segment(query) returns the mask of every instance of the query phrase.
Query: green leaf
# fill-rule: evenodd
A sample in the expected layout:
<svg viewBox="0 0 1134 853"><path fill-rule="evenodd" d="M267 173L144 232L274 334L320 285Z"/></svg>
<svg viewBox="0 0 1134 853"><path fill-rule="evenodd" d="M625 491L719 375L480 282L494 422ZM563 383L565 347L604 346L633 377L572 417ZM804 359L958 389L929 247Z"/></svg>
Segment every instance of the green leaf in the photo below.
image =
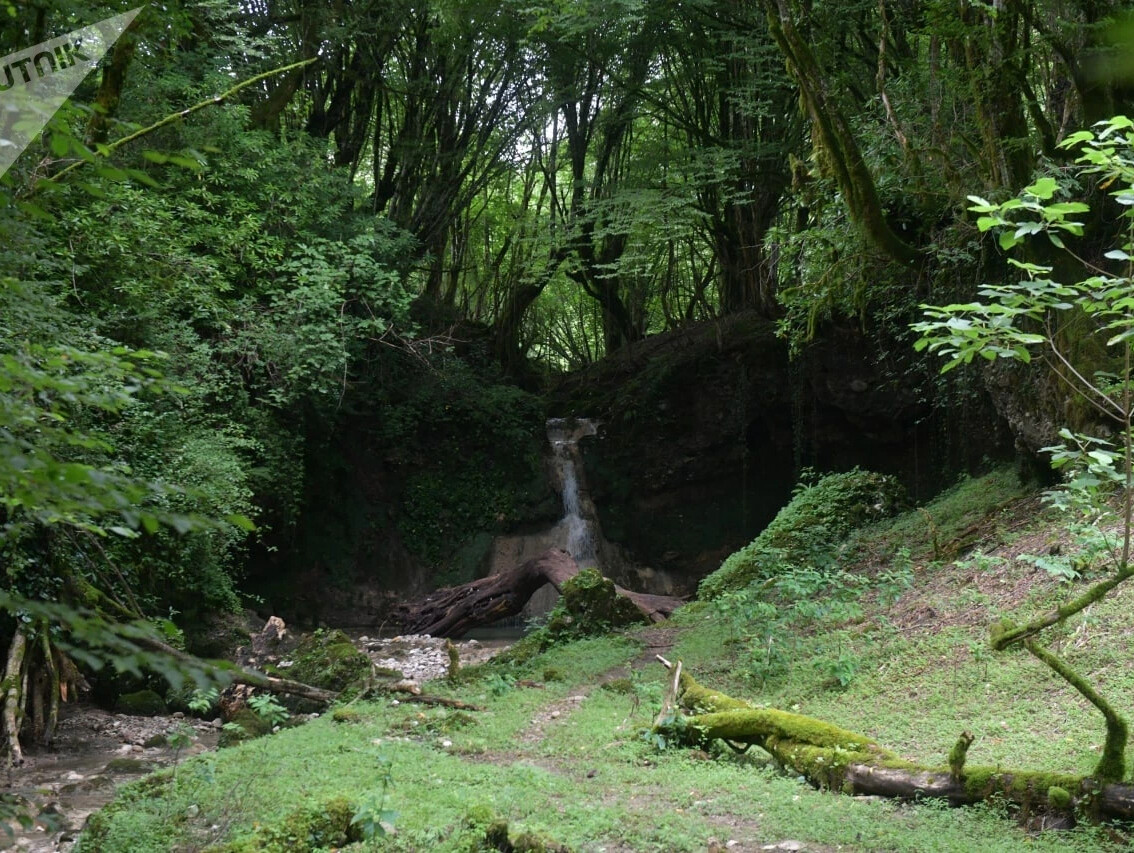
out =
<svg viewBox="0 0 1134 853"><path fill-rule="evenodd" d="M1083 130L1069 135L1059 143L1058 147L1063 148L1071 148L1084 142L1094 140L1095 136L1089 131Z"/></svg>
<svg viewBox="0 0 1134 853"><path fill-rule="evenodd" d="M63 157L67 155L71 148L70 139L65 135L58 133L52 133L50 136L49 146L52 153L57 157Z"/></svg>
<svg viewBox="0 0 1134 853"><path fill-rule="evenodd" d="M1079 202L1061 202L1044 207L1045 211L1050 214L1063 215L1073 213L1081 213L1090 211L1089 205Z"/></svg>
<svg viewBox="0 0 1134 853"><path fill-rule="evenodd" d="M1045 177L1038 180L1033 184L1025 188L1024 192L1028 193L1041 200L1045 200L1050 199L1058 188L1058 184L1054 178L1049 177Z"/></svg>
<svg viewBox="0 0 1134 853"><path fill-rule="evenodd" d="M1012 232L1004 231L999 236L998 241L1001 248L1006 251L1012 249L1021 242Z"/></svg>

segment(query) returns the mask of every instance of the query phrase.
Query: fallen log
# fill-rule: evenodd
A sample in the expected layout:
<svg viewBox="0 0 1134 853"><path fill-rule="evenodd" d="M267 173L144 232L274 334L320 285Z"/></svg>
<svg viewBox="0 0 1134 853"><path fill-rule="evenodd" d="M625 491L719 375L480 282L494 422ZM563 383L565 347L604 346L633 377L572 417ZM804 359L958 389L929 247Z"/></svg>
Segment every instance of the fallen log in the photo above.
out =
<svg viewBox="0 0 1134 853"><path fill-rule="evenodd" d="M203 661L188 653L167 644L155 638L143 635L132 636L133 641L143 648L165 655L175 660L198 667L211 665L232 683L256 687L277 693L297 696L324 704L329 704L338 697L338 693L288 679L266 675L257 671L223 662L215 662Z"/></svg>
<svg viewBox="0 0 1134 853"><path fill-rule="evenodd" d="M674 675L653 730L671 741L700 746L719 739L741 753L754 744L772 756L780 765L801 776L817 788L855 795L872 795L911 800L926 798L942 799L959 806L980 802L998 796L1018 805L1025 814L1037 811L1064 816L1071 821L1084 815L1094 818L1134 818L1134 785L1114 783L1102 784L1092 777L1042 771L1008 770L999 767L965 766L965 752L972 739L966 732L950 755L950 766L929 766L907 761L868 737L815 718L770 708L761 708L699 685L687 672L659 657Z"/></svg>
<svg viewBox="0 0 1134 853"><path fill-rule="evenodd" d="M399 698L399 701L424 704L434 706L441 706L459 710L474 711L481 712L485 707L446 697L421 694L422 695L411 695Z"/></svg>
<svg viewBox="0 0 1134 853"><path fill-rule="evenodd" d="M578 574L579 568L570 555L562 549L550 549L513 570L493 575L458 586L440 589L415 602L401 605L395 614L403 633L455 638L472 628L518 614L536 590L549 583L560 591L564 582ZM654 622L662 621L685 602L679 598L634 592L615 586L617 594L632 602L647 619Z"/></svg>

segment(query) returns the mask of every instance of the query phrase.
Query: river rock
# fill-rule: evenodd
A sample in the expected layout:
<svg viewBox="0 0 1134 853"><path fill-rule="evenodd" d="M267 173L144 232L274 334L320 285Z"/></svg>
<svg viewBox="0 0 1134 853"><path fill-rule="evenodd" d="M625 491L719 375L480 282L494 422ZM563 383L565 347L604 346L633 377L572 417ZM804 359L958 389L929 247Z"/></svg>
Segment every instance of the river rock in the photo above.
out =
<svg viewBox="0 0 1134 853"><path fill-rule="evenodd" d="M448 675L449 660L445 639L422 635L400 635L392 638L359 640L360 644L377 667L399 672L406 678L420 683ZM502 651L504 645L485 645L475 640L455 642L462 667L482 663Z"/></svg>

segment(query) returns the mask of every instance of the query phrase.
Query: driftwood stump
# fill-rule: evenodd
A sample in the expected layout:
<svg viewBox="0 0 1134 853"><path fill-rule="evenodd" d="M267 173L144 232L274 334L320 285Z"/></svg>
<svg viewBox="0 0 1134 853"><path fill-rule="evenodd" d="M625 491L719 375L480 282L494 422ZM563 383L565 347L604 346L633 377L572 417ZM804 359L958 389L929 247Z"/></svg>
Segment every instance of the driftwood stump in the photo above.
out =
<svg viewBox="0 0 1134 853"><path fill-rule="evenodd" d="M519 613L530 598L541 586L550 583L559 591L566 581L578 574L579 568L570 555L562 549L551 549L511 571L493 575L458 586L440 589L415 602L401 605L395 614L403 633L426 634L437 637L460 637L471 628L488 624ZM633 592L616 586L616 593L633 603L646 618L655 622L664 620L683 603L683 599Z"/></svg>

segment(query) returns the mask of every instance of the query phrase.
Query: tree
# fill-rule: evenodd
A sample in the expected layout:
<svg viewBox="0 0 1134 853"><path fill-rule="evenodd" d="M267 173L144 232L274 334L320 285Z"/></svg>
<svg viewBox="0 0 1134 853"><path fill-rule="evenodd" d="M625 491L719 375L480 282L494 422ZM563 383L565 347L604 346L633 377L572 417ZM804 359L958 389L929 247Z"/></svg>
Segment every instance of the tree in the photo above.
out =
<svg viewBox="0 0 1134 853"><path fill-rule="evenodd" d="M781 66L782 61L768 30L766 18L731 0L727 2L682 4L678 31L662 45L663 83L654 100L655 111L686 138L688 180L696 192L698 204L706 216L719 276L719 307L725 313L754 308L766 317L777 317L778 248L770 243L771 228L781 212L781 200L790 183L789 157L802 145L802 129L794 103L797 94Z"/></svg>
<svg viewBox="0 0 1134 853"><path fill-rule="evenodd" d="M769 23L769 30L778 45L799 88L802 102L810 119L813 141L827 168L832 171L853 219L858 222L874 245L898 262L910 266L920 259L920 251L892 228L888 220L872 174L858 144L857 139L838 94L838 89L826 75L807 40L796 24L798 13L789 0L763 0Z"/></svg>

